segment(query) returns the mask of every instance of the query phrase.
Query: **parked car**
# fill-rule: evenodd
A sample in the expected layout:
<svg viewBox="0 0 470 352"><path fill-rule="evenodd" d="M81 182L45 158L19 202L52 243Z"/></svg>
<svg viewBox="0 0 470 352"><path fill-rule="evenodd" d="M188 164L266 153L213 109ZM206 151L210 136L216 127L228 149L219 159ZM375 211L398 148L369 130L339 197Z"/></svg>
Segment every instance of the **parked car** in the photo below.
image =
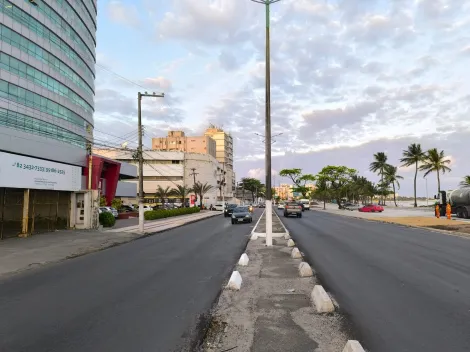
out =
<svg viewBox="0 0 470 352"><path fill-rule="evenodd" d="M135 212L135 211L134 207L127 205L122 205L120 209L118 210L121 212Z"/></svg>
<svg viewBox="0 0 470 352"><path fill-rule="evenodd" d="M350 211L357 210L361 207L359 204L349 203L350 202L342 204L343 209L350 210Z"/></svg>
<svg viewBox="0 0 470 352"><path fill-rule="evenodd" d="M224 217L230 217L232 215L233 211L237 206L237 204L228 204L225 208L224 213Z"/></svg>
<svg viewBox="0 0 470 352"><path fill-rule="evenodd" d="M235 208L234 207L233 212L231 218L231 222L232 224L241 223L250 223L254 220L252 218L252 214L249 210L247 206L239 206Z"/></svg>
<svg viewBox="0 0 470 352"><path fill-rule="evenodd" d="M289 216L294 215L299 218L303 217L302 216L302 205L296 202L288 202L290 203L286 203L284 211L284 217L288 217Z"/></svg>
<svg viewBox="0 0 470 352"><path fill-rule="evenodd" d="M359 208L359 212L383 212L384 210L384 208L382 206L374 204L369 204Z"/></svg>
<svg viewBox="0 0 470 352"><path fill-rule="evenodd" d="M119 216L118 212L115 208L111 207L110 207L104 206L106 207L100 207L99 213L105 212L109 212L110 213L117 219Z"/></svg>

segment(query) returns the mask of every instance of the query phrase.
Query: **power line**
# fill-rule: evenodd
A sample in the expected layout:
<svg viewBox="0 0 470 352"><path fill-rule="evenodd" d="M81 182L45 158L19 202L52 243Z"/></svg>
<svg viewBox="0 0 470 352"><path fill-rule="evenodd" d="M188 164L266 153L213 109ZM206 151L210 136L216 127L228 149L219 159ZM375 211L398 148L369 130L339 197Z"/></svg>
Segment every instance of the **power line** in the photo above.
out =
<svg viewBox="0 0 470 352"><path fill-rule="evenodd" d="M148 91L150 91L150 89L148 89L145 87L115 72L97 63L96 62L96 66L108 72L125 81L139 87L144 89Z"/></svg>

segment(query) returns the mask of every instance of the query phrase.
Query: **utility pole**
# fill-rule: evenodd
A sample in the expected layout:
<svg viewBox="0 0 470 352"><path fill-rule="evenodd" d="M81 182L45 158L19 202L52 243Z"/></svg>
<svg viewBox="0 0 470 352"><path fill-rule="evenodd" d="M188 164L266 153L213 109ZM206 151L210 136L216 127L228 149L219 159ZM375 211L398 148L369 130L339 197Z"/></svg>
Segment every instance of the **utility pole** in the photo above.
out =
<svg viewBox="0 0 470 352"><path fill-rule="evenodd" d="M138 92L138 147L139 169L139 203L139 232L144 233L144 213L143 206L144 200L143 183L143 161L144 163L143 154L143 130L142 126L141 105L142 97L164 97L164 93L158 94L154 92L150 93L145 92L143 93Z"/></svg>
<svg viewBox="0 0 470 352"><path fill-rule="evenodd" d="M251 0L251 1L265 5L266 19L266 79L265 110L265 156L266 190L266 209L265 213L266 219L266 246L272 247L272 187L271 183L272 179L271 172L271 134L270 91L270 5L281 0Z"/></svg>

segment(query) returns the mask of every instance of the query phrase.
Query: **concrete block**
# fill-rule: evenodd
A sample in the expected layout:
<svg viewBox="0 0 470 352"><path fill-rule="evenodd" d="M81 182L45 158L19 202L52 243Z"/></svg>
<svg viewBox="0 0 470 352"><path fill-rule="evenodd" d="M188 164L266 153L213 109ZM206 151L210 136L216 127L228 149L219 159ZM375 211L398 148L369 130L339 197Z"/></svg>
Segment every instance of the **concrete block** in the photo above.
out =
<svg viewBox="0 0 470 352"><path fill-rule="evenodd" d="M343 352L365 352L365 350L364 350L359 342L355 340L349 340L343 350Z"/></svg>
<svg viewBox="0 0 470 352"><path fill-rule="evenodd" d="M298 268L300 277L311 277L313 276L313 272L309 264L305 262L301 262Z"/></svg>
<svg viewBox="0 0 470 352"><path fill-rule="evenodd" d="M249 259L246 253L243 253L240 258L238 264L238 265L243 266L247 266L249 262Z"/></svg>
<svg viewBox="0 0 470 352"><path fill-rule="evenodd" d="M239 272L234 270L231 276L227 285L227 288L231 290L240 290L242 282L242 278Z"/></svg>
<svg viewBox="0 0 470 352"><path fill-rule="evenodd" d="M284 235L284 239L287 240L291 239L291 237L289 233L287 233Z"/></svg>
<svg viewBox="0 0 470 352"><path fill-rule="evenodd" d="M295 242L291 239L289 239L287 243L288 248L289 247L293 247L295 246Z"/></svg>
<svg viewBox="0 0 470 352"><path fill-rule="evenodd" d="M252 233L251 238L250 236L250 240L257 240L258 238L258 234L256 233Z"/></svg>
<svg viewBox="0 0 470 352"><path fill-rule="evenodd" d="M332 301L329 296L321 285L315 285L313 290L311 294L311 297L314 304L318 313L327 313L334 312L334 306Z"/></svg>
<svg viewBox="0 0 470 352"><path fill-rule="evenodd" d="M291 257L295 259L299 259L302 258L301 254L298 248L296 247L294 247L291 253Z"/></svg>

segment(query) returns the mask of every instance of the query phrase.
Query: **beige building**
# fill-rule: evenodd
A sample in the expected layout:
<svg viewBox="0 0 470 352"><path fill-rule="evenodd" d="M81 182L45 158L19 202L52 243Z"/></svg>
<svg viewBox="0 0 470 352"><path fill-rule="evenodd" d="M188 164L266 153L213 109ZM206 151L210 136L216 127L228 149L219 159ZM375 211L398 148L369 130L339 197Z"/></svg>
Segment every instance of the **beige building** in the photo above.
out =
<svg viewBox="0 0 470 352"><path fill-rule="evenodd" d="M222 179L223 169L221 164L211 155L203 153L188 153L180 151L168 151L146 150L144 153L144 164L143 168L144 182L144 192L145 202L151 204L157 204L161 202L156 193L159 186L166 190L167 186L171 189L179 185L190 187L196 182L207 183L214 188L204 196L203 202L206 206L215 205L220 199L220 180ZM125 161L131 164L138 165L137 161L132 159L132 151L125 150L96 149L93 153L120 161ZM224 197L230 199L233 195L225 190ZM136 182L138 187L138 178L130 182ZM171 201L174 197L168 197L167 201Z"/></svg>
<svg viewBox="0 0 470 352"><path fill-rule="evenodd" d="M189 137L182 131L169 131L167 137L162 137L152 138L152 150L169 151L179 151L193 153L209 154L216 158L216 142L209 136Z"/></svg>
<svg viewBox="0 0 470 352"><path fill-rule="evenodd" d="M169 131L167 137L152 138L152 149L156 151L178 151L192 153L208 154L217 159L221 166L222 172L225 176L223 194L224 198L232 198L234 194L236 177L233 168L233 139L231 135L220 128L211 125L205 132L203 136L192 137L188 136L182 131ZM222 192L219 192L219 201L222 197ZM196 173L198 172L196 168Z"/></svg>

